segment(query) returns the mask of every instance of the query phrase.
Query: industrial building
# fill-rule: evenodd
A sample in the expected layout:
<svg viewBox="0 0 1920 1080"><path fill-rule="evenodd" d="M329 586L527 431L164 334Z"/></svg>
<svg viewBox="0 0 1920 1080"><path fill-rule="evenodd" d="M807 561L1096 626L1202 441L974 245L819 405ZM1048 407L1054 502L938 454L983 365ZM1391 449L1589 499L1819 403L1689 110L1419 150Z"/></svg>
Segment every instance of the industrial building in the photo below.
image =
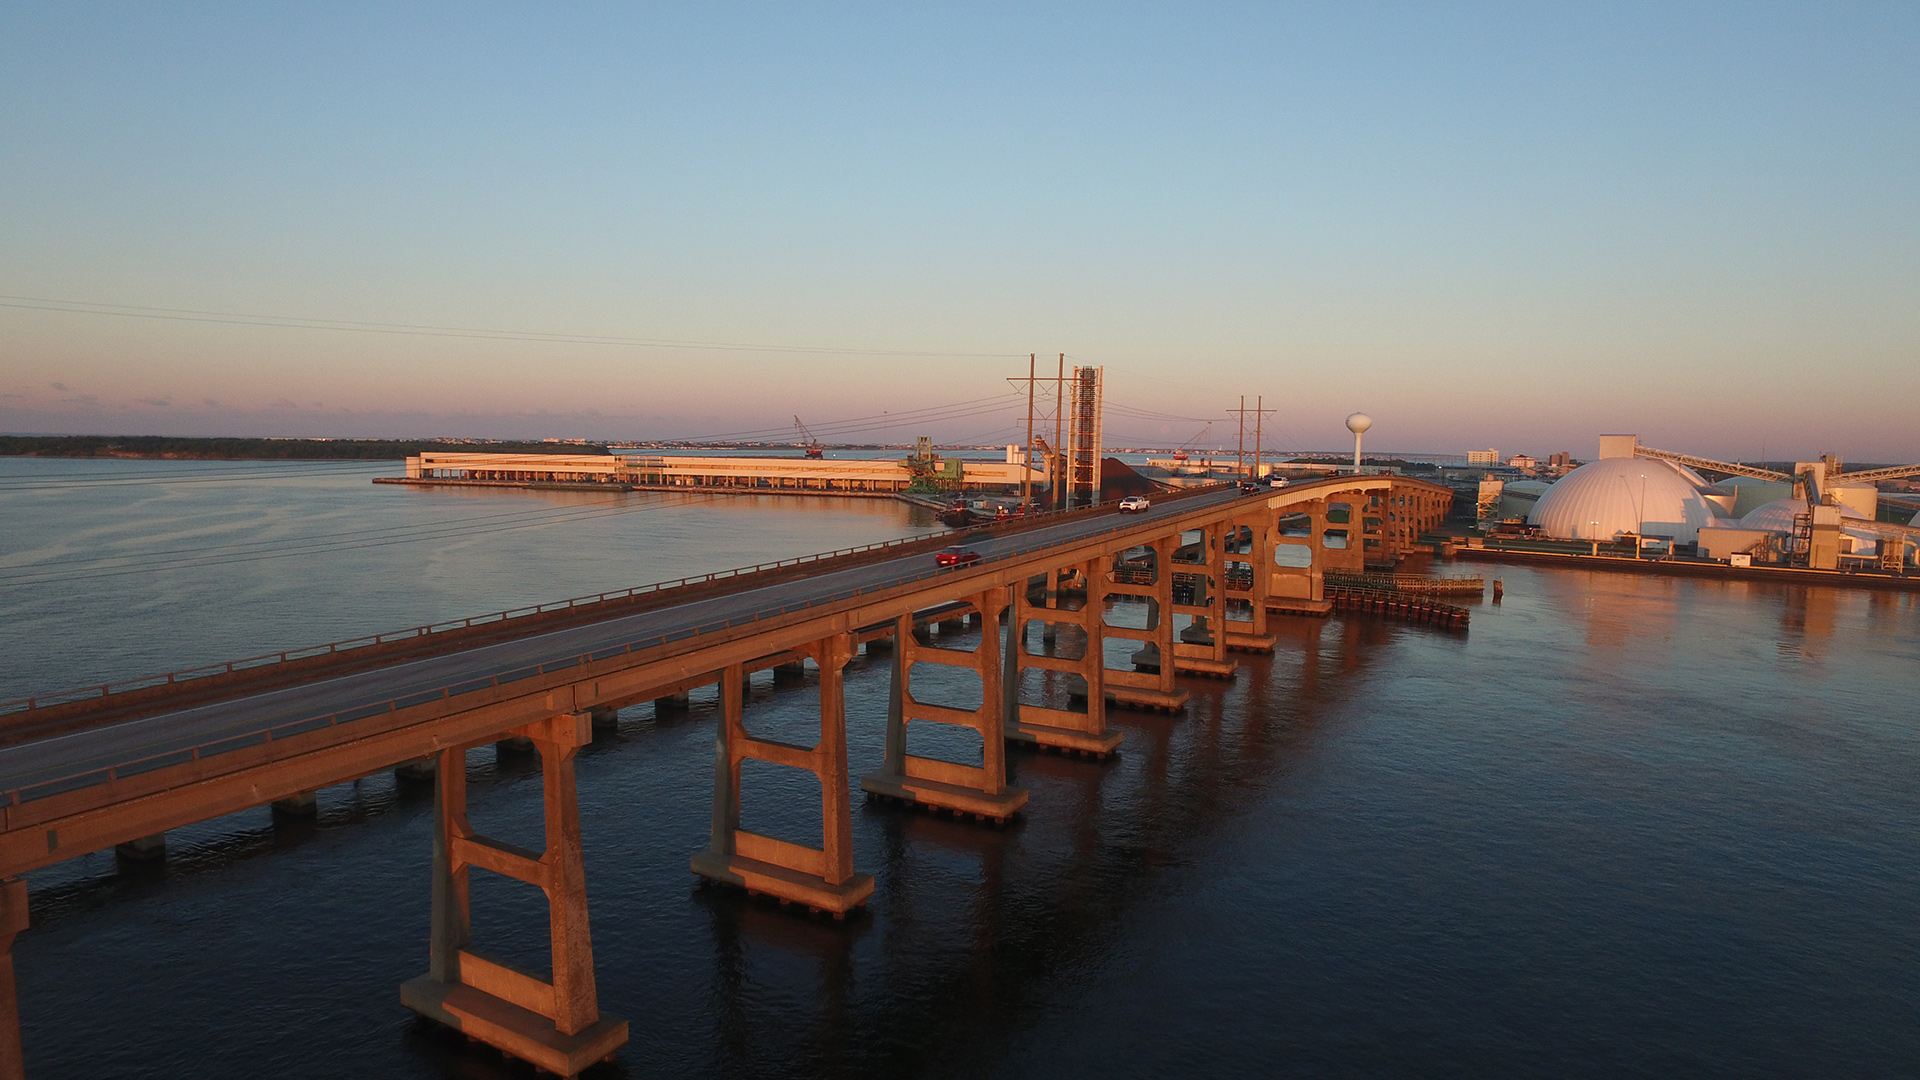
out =
<svg viewBox="0 0 1920 1080"><path fill-rule="evenodd" d="M661 456L650 455L426 453L407 459L406 480L419 483L505 483L553 485L603 484L623 487L867 495L887 495L921 489L948 491L1009 491L1019 488L1024 477L1031 483L1046 483L1046 474L1023 466L1014 447L1005 462L972 461L934 456L931 451L908 458L857 459Z"/></svg>
<svg viewBox="0 0 1920 1080"><path fill-rule="evenodd" d="M1747 465L1716 461L1642 446L1635 435L1602 435L1598 457L1542 489L1494 491L1482 505L1497 504L1503 512L1532 498L1525 520L1548 538L1599 543L1631 539L1637 547L1673 552L1685 547L1704 558L1733 562L1790 563L1820 569L1850 567L1905 570L1920 543L1920 518L1908 526L1877 521L1881 480L1920 474L1920 464L1846 474L1836 457L1798 464L1792 474ZM1727 480L1709 482L1700 470L1727 474Z"/></svg>

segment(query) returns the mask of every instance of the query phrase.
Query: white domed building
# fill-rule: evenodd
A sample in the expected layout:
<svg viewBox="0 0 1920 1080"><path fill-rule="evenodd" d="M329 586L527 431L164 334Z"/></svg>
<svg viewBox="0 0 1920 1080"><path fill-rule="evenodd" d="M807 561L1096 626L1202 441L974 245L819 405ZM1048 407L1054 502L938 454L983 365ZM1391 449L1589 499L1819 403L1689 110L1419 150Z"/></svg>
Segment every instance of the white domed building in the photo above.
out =
<svg viewBox="0 0 1920 1080"><path fill-rule="evenodd" d="M1699 528L1726 524L1710 495L1722 495L1692 471L1659 459L1632 457L1608 457L1582 465L1551 485L1539 498L1527 520L1554 538L1607 541L1623 534L1671 537L1678 544L1697 543Z"/></svg>
<svg viewBox="0 0 1920 1080"><path fill-rule="evenodd" d="M1767 503L1750 511L1739 520L1738 527L1748 529L1787 533L1792 533L1795 516L1807 514L1809 510L1806 501L1789 498L1782 498ZM1839 509L1843 519L1868 520L1865 515L1850 507L1842 505Z"/></svg>

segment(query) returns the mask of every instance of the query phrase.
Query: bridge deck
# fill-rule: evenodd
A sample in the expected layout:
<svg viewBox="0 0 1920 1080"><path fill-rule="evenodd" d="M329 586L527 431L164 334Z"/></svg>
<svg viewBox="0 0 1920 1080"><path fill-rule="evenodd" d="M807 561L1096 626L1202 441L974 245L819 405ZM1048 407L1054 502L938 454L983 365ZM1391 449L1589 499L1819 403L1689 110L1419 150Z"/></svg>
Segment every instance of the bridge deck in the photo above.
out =
<svg viewBox="0 0 1920 1080"><path fill-rule="evenodd" d="M371 716L557 671L590 659L669 644L706 630L775 615L937 575L930 555L917 553L870 564L725 594L511 640L346 674L240 693L220 700L36 738L0 749L0 790L14 806L63 792L192 760L276 739L332 727L343 741L359 735L350 725ZM938 575L978 573L1000 561L1124 527L1143 527L1240 497L1229 489L1166 502L1136 516L1096 515L969 543L984 556L982 565L937 571Z"/></svg>

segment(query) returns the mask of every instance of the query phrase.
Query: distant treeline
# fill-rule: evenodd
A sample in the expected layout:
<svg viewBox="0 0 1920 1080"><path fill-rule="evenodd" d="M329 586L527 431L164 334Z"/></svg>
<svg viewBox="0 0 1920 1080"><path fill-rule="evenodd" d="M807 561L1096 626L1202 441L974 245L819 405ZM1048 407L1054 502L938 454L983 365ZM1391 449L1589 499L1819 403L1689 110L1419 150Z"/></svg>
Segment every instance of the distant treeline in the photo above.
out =
<svg viewBox="0 0 1920 1080"><path fill-rule="evenodd" d="M213 438L146 436L0 436L0 455L72 458L143 458L200 460L350 459L397 460L426 451L507 453L606 454L605 444L408 440Z"/></svg>
<svg viewBox="0 0 1920 1080"><path fill-rule="evenodd" d="M1415 462L1397 458L1363 457L1362 466L1398 468L1404 472L1430 472L1439 471L1440 465L1428 462ZM1351 462L1351 457L1345 457L1322 455L1302 455L1279 464L1295 463L1306 464L1345 464Z"/></svg>

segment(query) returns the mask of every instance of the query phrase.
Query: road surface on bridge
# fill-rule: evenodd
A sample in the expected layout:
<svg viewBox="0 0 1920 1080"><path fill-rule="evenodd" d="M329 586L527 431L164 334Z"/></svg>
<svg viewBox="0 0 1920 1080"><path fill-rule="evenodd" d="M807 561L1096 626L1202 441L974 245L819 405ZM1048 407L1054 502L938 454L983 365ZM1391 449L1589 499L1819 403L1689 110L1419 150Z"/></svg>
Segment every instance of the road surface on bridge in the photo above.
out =
<svg viewBox="0 0 1920 1080"><path fill-rule="evenodd" d="M640 641L654 639L860 589L886 585L933 568L933 557L925 552L556 630L533 632L526 637L266 690L247 692L206 704L41 737L0 749L0 791L24 789L248 735L311 718L346 713L499 676ZM1113 515L1102 514L966 543L986 559L1025 552L1096 534L1117 524ZM1128 525L1183 515L1241 497L1237 488L1183 498L1128 517Z"/></svg>

